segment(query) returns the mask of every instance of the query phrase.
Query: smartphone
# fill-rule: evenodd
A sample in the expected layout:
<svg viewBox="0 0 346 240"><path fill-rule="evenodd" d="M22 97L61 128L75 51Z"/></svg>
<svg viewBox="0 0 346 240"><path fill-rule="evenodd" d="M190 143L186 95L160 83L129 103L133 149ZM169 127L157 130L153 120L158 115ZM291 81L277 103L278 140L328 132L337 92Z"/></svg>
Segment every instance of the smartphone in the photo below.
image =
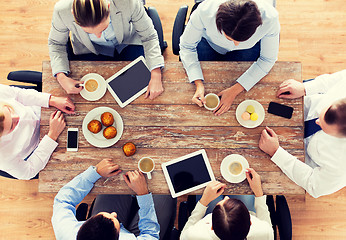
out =
<svg viewBox="0 0 346 240"><path fill-rule="evenodd" d="M294 108L285 105L274 102L270 102L268 109L268 113L269 113L286 118L290 119L292 117L293 109Z"/></svg>
<svg viewBox="0 0 346 240"><path fill-rule="evenodd" d="M67 151L78 151L78 128L68 128L67 141Z"/></svg>

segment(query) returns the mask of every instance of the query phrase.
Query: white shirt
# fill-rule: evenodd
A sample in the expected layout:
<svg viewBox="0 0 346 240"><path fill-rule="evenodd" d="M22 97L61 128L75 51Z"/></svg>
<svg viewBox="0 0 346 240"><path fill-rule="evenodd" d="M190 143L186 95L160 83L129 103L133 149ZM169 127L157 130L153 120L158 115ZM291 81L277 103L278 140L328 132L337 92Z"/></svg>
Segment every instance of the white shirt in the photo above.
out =
<svg viewBox="0 0 346 240"><path fill-rule="evenodd" d="M316 198L323 195L327 195L335 192L346 186L346 138L337 138L329 135L322 131L320 131L305 139L305 164L280 147L272 157L272 161L276 163L289 178L297 184L302 187L312 196ZM306 96L304 99L304 114L305 120L310 120L319 117L321 111L339 99L346 97L345 91L346 87L346 70L334 73L322 75L311 81L304 83L306 91Z"/></svg>
<svg viewBox="0 0 346 240"><path fill-rule="evenodd" d="M29 179L37 175L37 173L45 167L52 153L59 144L46 135L40 143L40 107L49 107L49 102L50 94L44 93L40 93L34 90L29 90L12 87L0 84L0 102L4 102L12 107L19 116L19 120L18 124L12 132L4 136L0 137L0 169L19 179Z"/></svg>
<svg viewBox="0 0 346 240"><path fill-rule="evenodd" d="M204 0L193 13L180 39L180 56L187 73L190 82L200 79L204 80L200 64L198 60L197 46L202 37L206 39L212 48L220 54L225 54L230 51L237 50L250 49L260 40L260 56L245 73L240 76L236 81L240 84L248 91L269 72L276 62L279 48L279 39L280 27L277 10L267 2L263 0L252 0L256 3L261 14L262 24L258 27L253 35L246 41L240 42L238 46L235 46L233 41L228 40L225 36L218 31L216 24L216 14L219 6L228 0Z"/></svg>
<svg viewBox="0 0 346 240"><path fill-rule="evenodd" d="M184 227L180 236L180 240L219 240L219 239L211 228L212 228L212 213L207 215L204 217L207 208L199 202L196 205L196 206ZM249 232L247 236L248 240L256 239L257 240L273 240L274 236L269 213L268 208L266 204L266 195L261 197L255 197L255 204L256 214L250 211L250 218L251 224Z"/></svg>

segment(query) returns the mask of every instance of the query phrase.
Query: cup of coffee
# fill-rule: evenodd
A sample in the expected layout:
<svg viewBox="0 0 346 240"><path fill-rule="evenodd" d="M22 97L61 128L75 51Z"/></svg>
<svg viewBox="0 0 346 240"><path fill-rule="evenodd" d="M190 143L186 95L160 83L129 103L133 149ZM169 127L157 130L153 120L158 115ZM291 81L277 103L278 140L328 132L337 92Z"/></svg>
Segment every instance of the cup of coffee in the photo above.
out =
<svg viewBox="0 0 346 240"><path fill-rule="evenodd" d="M243 173L244 172L244 168L241 162L237 161L233 161L229 164L228 169L229 173L234 176L237 176Z"/></svg>
<svg viewBox="0 0 346 240"><path fill-rule="evenodd" d="M155 162L149 157L144 157L140 159L138 163L138 167L141 172L147 174L148 179L151 179L151 173L153 170L155 166Z"/></svg>
<svg viewBox="0 0 346 240"><path fill-rule="evenodd" d="M204 107L208 110L212 111L216 109L219 105L220 104L220 100L218 96L217 95L213 93L210 93L205 96L206 102L204 105Z"/></svg>
<svg viewBox="0 0 346 240"><path fill-rule="evenodd" d="M96 91L97 90L99 85L97 81L98 80L93 79L89 79L85 81L84 84L84 88L87 92L91 93Z"/></svg>

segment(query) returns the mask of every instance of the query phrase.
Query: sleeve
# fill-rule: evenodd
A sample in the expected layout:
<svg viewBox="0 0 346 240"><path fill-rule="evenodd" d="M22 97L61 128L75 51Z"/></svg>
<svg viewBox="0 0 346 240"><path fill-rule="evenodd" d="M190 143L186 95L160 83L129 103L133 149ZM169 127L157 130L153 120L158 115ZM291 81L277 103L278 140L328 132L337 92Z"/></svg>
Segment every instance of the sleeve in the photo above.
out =
<svg viewBox="0 0 346 240"><path fill-rule="evenodd" d="M304 84L306 92L306 96L312 95L315 94L324 94L334 85L340 81L346 81L346 69L332 74L324 74L317 77L312 81L305 82Z"/></svg>
<svg viewBox="0 0 346 240"><path fill-rule="evenodd" d="M78 224L78 220L76 218L76 205L80 203L93 187L95 182L101 177L96 171L93 167L89 167L87 170L77 176L63 187L60 190L54 199L52 222L53 228L55 233L56 239L68 239L79 231L75 229L76 224Z"/></svg>
<svg viewBox="0 0 346 240"><path fill-rule="evenodd" d="M160 227L158 223L153 200L152 195L151 193L146 195L138 196L137 197L138 204L140 208L138 212L139 216L139 220L138 225L140 232L139 237L138 235L137 239L143 239L141 240L148 239L155 239L159 240Z"/></svg>
<svg viewBox="0 0 346 240"><path fill-rule="evenodd" d="M48 93L42 93L32 89L23 89L18 87L14 87L0 84L1 99L2 98L7 99L12 98L13 100L13 98L17 101L26 106L36 106L49 108L49 100L51 95Z"/></svg>
<svg viewBox="0 0 346 240"><path fill-rule="evenodd" d="M33 152L26 160L22 159L13 159L12 164L13 162L13 167L5 171L13 176L19 179L28 180L36 176L46 165L51 155L55 149L59 144L56 142L46 135L45 135L40 142L38 146Z"/></svg>
<svg viewBox="0 0 346 240"><path fill-rule="evenodd" d="M186 235L188 234L189 229L193 226L204 217L205 213L206 213L207 207L203 205L198 201L195 208L192 212L191 215L188 220L183 229L181 233L181 239L186 239Z"/></svg>
<svg viewBox="0 0 346 240"><path fill-rule="evenodd" d="M312 168L308 165L302 162L292 155L287 152L283 148L279 147L278 149L271 159L275 163L281 168L281 169L290 179L303 188L312 196L316 198L320 196L330 194L334 192L339 189L338 187L340 183L336 172L328 170L326 167L318 167ZM320 158L327 163L329 158L331 163L335 158L338 158L337 154L333 154L332 152L325 153L321 152Z"/></svg>
<svg viewBox="0 0 346 240"><path fill-rule="evenodd" d="M162 55L161 56L161 51L159 43L158 35L150 18L146 12L143 5L142 5L141 1L135 0L130 1L132 11L131 12L131 20L133 24L135 29L141 40L143 45L146 61L150 70L152 70L158 67L164 67L164 59Z"/></svg>
<svg viewBox="0 0 346 240"><path fill-rule="evenodd" d="M266 204L266 195L264 195L260 197L255 197L255 203L256 217L260 218L259 219L264 221L268 223L271 231L272 233L272 225L270 217L270 213Z"/></svg>
<svg viewBox="0 0 346 240"><path fill-rule="evenodd" d="M276 19L270 23L271 25L270 29L266 35L261 39L260 46L261 46L260 55L256 62L252 64L250 68L237 79L237 82L243 86L247 92L258 82L265 76L267 75L275 63L277 59L279 48L280 24L278 18L274 18Z"/></svg>
<svg viewBox="0 0 346 240"><path fill-rule="evenodd" d="M54 77L56 74L61 72L68 73L70 72L69 63L67 53L67 43L70 31L64 23L59 13L59 3L57 3L54 8L51 30L50 31L48 41L49 52L51 63L52 73Z"/></svg>
<svg viewBox="0 0 346 240"><path fill-rule="evenodd" d="M192 14L184 31L180 38L180 45L179 43L180 50L179 54L182 62L187 74L188 78L190 82L194 82L196 80L204 80L202 71L199 60L198 61L197 46L201 40L204 28L198 8Z"/></svg>

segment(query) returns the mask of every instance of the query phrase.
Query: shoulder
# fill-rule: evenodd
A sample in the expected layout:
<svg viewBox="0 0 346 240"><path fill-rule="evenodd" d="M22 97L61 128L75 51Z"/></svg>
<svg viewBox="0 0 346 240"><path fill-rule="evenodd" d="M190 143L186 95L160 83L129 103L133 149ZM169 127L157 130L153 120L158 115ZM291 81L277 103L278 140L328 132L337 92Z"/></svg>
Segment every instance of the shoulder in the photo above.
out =
<svg viewBox="0 0 346 240"><path fill-rule="evenodd" d="M251 0L256 3L258 7L261 14L262 20L263 22L270 21L277 21L278 19L278 11L273 7L271 3L273 1L263 0Z"/></svg>
<svg viewBox="0 0 346 240"><path fill-rule="evenodd" d="M73 1L74 0L61 0L57 2L54 7L54 11L58 12L67 11L67 9L70 13L71 12Z"/></svg>
<svg viewBox="0 0 346 240"><path fill-rule="evenodd" d="M250 229L248 234L247 239L251 240L252 239L268 239L267 235L268 236L270 236L273 234L273 230L269 223L263 220L261 220L255 216L254 215L250 215L251 220L251 224Z"/></svg>

